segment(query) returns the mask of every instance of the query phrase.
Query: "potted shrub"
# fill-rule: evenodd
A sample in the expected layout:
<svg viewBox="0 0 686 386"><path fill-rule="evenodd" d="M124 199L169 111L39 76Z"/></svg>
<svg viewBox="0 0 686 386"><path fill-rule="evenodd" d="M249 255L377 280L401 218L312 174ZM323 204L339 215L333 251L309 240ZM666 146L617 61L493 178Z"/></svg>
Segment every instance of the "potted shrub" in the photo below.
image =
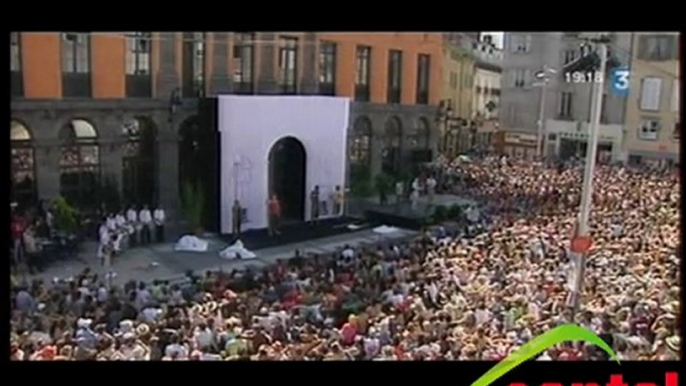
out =
<svg viewBox="0 0 686 386"><path fill-rule="evenodd" d="M72 234L76 232L78 224L77 223L77 211L71 206L69 204L65 198L59 196L54 201L54 213L55 227L57 231Z"/></svg>
<svg viewBox="0 0 686 386"><path fill-rule="evenodd" d="M388 195L392 192L393 186L393 178L389 175L385 173L381 173L376 176L375 181L375 187L376 191L379 196L380 204L383 205L387 202Z"/></svg>
<svg viewBox="0 0 686 386"><path fill-rule="evenodd" d="M185 219L188 221L190 228L195 235L199 237L203 235L204 231L203 226L203 220L204 202L205 198L202 186L199 182L195 184L191 181L186 181L183 185L182 193L181 195L182 207Z"/></svg>

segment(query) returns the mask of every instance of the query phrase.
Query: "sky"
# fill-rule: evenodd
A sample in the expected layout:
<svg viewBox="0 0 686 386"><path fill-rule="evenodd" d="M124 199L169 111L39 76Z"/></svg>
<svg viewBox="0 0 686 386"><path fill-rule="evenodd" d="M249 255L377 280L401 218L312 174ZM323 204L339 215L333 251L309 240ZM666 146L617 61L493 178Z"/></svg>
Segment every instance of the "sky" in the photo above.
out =
<svg viewBox="0 0 686 386"><path fill-rule="evenodd" d="M482 36L487 35L491 35L494 43L497 48L502 49L503 47L503 42L504 32L481 32Z"/></svg>

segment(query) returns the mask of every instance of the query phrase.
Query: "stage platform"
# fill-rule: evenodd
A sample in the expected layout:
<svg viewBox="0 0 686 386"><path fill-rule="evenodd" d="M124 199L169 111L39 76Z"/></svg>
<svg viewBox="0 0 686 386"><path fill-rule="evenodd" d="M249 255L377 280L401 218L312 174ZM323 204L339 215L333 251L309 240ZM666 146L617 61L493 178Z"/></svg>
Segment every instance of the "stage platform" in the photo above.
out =
<svg viewBox="0 0 686 386"><path fill-rule="evenodd" d="M381 224L389 225L407 229L418 230L424 225L426 219L430 217L437 206L444 206L449 208L455 205L465 206L472 205L476 205L475 201L452 195L435 195L433 204L429 203L428 197L421 197L414 209L409 202L396 203L393 198L389 199L390 203L386 205L378 205L378 199L374 202L367 202L365 206L365 218L371 222Z"/></svg>
<svg viewBox="0 0 686 386"><path fill-rule="evenodd" d="M280 234L274 236L270 236L267 229L253 230L246 231L241 234L240 238L246 248L252 250L267 248L288 244L340 235L368 229L379 225L379 223L348 217L341 217L330 219L323 219L318 221L314 224L302 222L284 224L279 228ZM222 240L231 245L237 238L232 234L226 234L220 236ZM347 227L352 224L356 226L353 230Z"/></svg>

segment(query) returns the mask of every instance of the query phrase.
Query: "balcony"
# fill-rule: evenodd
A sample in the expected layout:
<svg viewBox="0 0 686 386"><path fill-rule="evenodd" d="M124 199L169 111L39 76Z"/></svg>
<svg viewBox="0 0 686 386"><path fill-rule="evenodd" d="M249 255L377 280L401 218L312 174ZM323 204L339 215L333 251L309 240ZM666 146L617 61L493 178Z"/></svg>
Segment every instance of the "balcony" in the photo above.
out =
<svg viewBox="0 0 686 386"><path fill-rule="evenodd" d="M23 85L23 76L22 72L18 71L10 71L11 94L12 98L18 97L20 98L24 96Z"/></svg>
<svg viewBox="0 0 686 386"><path fill-rule="evenodd" d="M387 103L392 104L399 104L401 100L401 89L397 88L395 89L388 89L387 98Z"/></svg>
<svg viewBox="0 0 686 386"><path fill-rule="evenodd" d="M150 75L126 75L126 96L130 98L152 98L152 79Z"/></svg>
<svg viewBox="0 0 686 386"><path fill-rule="evenodd" d="M285 95L293 95L297 94L297 88L295 84L280 84L279 86L279 90L280 94Z"/></svg>
<svg viewBox="0 0 686 386"><path fill-rule="evenodd" d="M331 83L319 83L319 87L318 94L321 95L331 96L335 96L335 84Z"/></svg>
<svg viewBox="0 0 686 386"><path fill-rule="evenodd" d="M370 100L370 89L368 85L356 85L355 88L355 101L362 102L369 102Z"/></svg>
<svg viewBox="0 0 686 386"><path fill-rule="evenodd" d="M428 91L418 91L416 97L416 104L423 105L427 105L429 100L429 95Z"/></svg>
<svg viewBox="0 0 686 386"><path fill-rule="evenodd" d="M88 98L92 97L91 80L91 73L63 73L62 77L63 93L63 97L72 98Z"/></svg>
<svg viewBox="0 0 686 386"><path fill-rule="evenodd" d="M254 94L254 86L252 82L237 82L239 83L234 83L234 92L235 94L244 95L249 95Z"/></svg>

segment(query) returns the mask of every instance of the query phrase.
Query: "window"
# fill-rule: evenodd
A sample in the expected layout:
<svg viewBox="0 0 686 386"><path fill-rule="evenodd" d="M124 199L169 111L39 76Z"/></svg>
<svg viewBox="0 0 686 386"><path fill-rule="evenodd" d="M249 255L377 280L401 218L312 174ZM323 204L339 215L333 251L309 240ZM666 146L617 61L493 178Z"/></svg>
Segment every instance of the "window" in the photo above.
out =
<svg viewBox="0 0 686 386"><path fill-rule="evenodd" d="M336 62L336 44L331 42L321 42L319 56L319 91L321 95L335 95L335 84Z"/></svg>
<svg viewBox="0 0 686 386"><path fill-rule="evenodd" d="M366 102L370 100L370 84L371 62L371 47L365 46L358 46L356 50L356 67L355 90L355 100L358 101Z"/></svg>
<svg viewBox="0 0 686 386"><path fill-rule="evenodd" d="M234 89L237 94L253 94L253 76L254 48L255 34L251 33L237 33L235 37L233 53L233 75Z"/></svg>
<svg viewBox="0 0 686 386"><path fill-rule="evenodd" d="M90 73L90 43L89 34L85 33L62 33L62 69L63 73Z"/></svg>
<svg viewBox="0 0 686 386"><path fill-rule="evenodd" d="M29 207L36 202L36 191L34 151L31 134L25 125L15 120L10 120L11 132L11 183L11 201L17 203L23 208Z"/></svg>
<svg viewBox="0 0 686 386"><path fill-rule="evenodd" d="M517 53L525 53L530 51L531 41L532 38L531 35L512 35L511 38L511 51Z"/></svg>
<svg viewBox="0 0 686 386"><path fill-rule="evenodd" d="M127 47L126 62L126 91L127 97L150 97L152 93L151 64L150 65L151 51L151 42L152 34L148 32L135 32L128 34L126 40Z"/></svg>
<svg viewBox="0 0 686 386"><path fill-rule="evenodd" d="M396 176L399 170L402 144L402 128L400 120L396 117L392 117L385 123L382 156L382 170L392 176Z"/></svg>
<svg viewBox="0 0 686 386"><path fill-rule="evenodd" d="M23 80L21 64L21 35L17 32L12 32L10 36L11 37L10 46L10 68L11 72L10 76L11 88L11 97L19 97L23 96Z"/></svg>
<svg viewBox="0 0 686 386"><path fill-rule="evenodd" d="M94 128L89 122L79 119L74 119L62 128L59 139L62 141L60 161L60 193L71 204L81 208L95 208L99 204L97 196L97 186L99 182L99 148L97 144L97 134Z"/></svg>
<svg viewBox="0 0 686 386"><path fill-rule="evenodd" d="M565 50L564 53L564 59L563 63L564 65L568 64L572 62L576 59L576 55L577 51L575 50Z"/></svg>
<svg viewBox="0 0 686 386"><path fill-rule="evenodd" d="M129 34L126 39L127 45L126 68L126 74L131 75L150 75L150 64L151 42L152 35L148 32L134 32Z"/></svg>
<svg viewBox="0 0 686 386"><path fill-rule="evenodd" d="M206 37L204 32L184 32L183 45L183 65L182 93L185 98L192 98L203 97L205 92L205 61Z"/></svg>
<svg viewBox="0 0 686 386"><path fill-rule="evenodd" d="M62 65L63 97L91 97L90 57L90 37L88 33L62 33Z"/></svg>
<svg viewBox="0 0 686 386"><path fill-rule="evenodd" d="M526 82L526 70L520 69L514 69L516 70L512 70L513 82L513 86L516 88L522 88L525 86Z"/></svg>
<svg viewBox="0 0 686 386"><path fill-rule="evenodd" d="M20 33L16 32L12 32L10 35L11 40L10 43L10 62L11 66L10 71L17 72L21 71L20 48Z"/></svg>
<svg viewBox="0 0 686 386"><path fill-rule="evenodd" d="M676 60L678 56L677 37L673 35L644 35L640 37L639 44L639 58L645 60L657 61Z"/></svg>
<svg viewBox="0 0 686 386"><path fill-rule="evenodd" d="M359 117L355 122L353 130L353 135L351 147L351 152L350 156L352 164L356 166L368 166L371 160L370 153L371 146L372 128L371 121L365 117Z"/></svg>
<svg viewBox="0 0 686 386"><path fill-rule="evenodd" d="M561 92L558 113L559 118L564 119L572 119L572 104L573 92Z"/></svg>
<svg viewBox="0 0 686 386"><path fill-rule="evenodd" d="M648 111L659 111L660 107L661 85L662 79L657 77L647 77L642 79L641 83L640 104L640 109Z"/></svg>
<svg viewBox="0 0 686 386"><path fill-rule="evenodd" d="M402 51L396 50L389 50L388 75L387 98L387 103L400 103L401 99L402 66Z"/></svg>
<svg viewBox="0 0 686 386"><path fill-rule="evenodd" d="M281 93L286 94L293 94L297 93L297 87L296 83L297 79L297 53L298 39L291 37L281 37L281 45L279 55L279 66L281 86Z"/></svg>
<svg viewBox="0 0 686 386"><path fill-rule="evenodd" d="M661 128L661 124L659 120L654 118L646 118L642 121L638 134L639 138L643 140L657 140L658 138L659 132Z"/></svg>
<svg viewBox="0 0 686 386"><path fill-rule="evenodd" d="M428 121L424 118L420 118L418 121L418 126L415 133L414 137L412 140L414 146L419 149L430 149L430 127Z"/></svg>
<svg viewBox="0 0 686 386"><path fill-rule="evenodd" d="M423 54L419 54L418 59L417 86L416 104L428 104L429 94L430 68L430 55Z"/></svg>

